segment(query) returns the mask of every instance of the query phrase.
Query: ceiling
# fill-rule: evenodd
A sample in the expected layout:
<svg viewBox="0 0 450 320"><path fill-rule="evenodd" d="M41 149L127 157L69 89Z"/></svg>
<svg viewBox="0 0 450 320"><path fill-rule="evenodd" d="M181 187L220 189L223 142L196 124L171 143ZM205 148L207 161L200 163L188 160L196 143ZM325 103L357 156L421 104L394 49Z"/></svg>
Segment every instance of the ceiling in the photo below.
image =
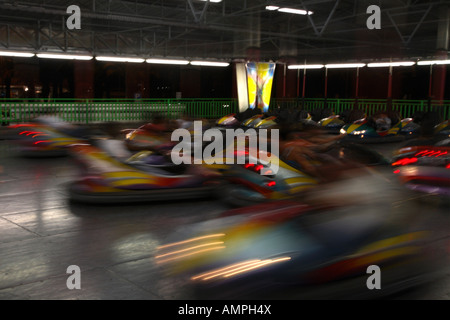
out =
<svg viewBox="0 0 450 320"><path fill-rule="evenodd" d="M0 0L0 50L31 50L35 52L88 52L95 55L119 55L148 57L177 57L227 60L252 58L268 61L320 62L324 63L361 60L432 57L442 48L448 55L449 12L450 1L378 0L288 0L284 1L224 0L219 3L196 0L68 0ZM78 5L81 10L81 30L69 30L66 26L66 20L71 15L66 12L69 5ZM366 11L371 4L381 8L381 30L369 30L365 24L370 15ZM313 15L298 15L266 10L267 5L311 10Z"/></svg>

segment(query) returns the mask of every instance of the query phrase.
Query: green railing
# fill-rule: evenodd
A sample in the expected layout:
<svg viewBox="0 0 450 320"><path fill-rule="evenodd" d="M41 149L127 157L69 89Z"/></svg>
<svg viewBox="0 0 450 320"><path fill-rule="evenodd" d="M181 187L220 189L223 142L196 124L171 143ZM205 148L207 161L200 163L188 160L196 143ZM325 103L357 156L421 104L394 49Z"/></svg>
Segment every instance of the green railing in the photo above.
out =
<svg viewBox="0 0 450 320"><path fill-rule="evenodd" d="M0 100L1 123L18 123L28 121L40 115L49 114L56 115L69 122L85 124L103 122L131 122L150 121L155 114L159 114L169 119L174 119L186 115L196 118L216 119L229 114L238 112L238 99L227 99L141 99L137 100L131 99L95 99L85 100L61 99L44 101L36 99L17 100L7 99ZM272 99L270 109L287 108L303 109L309 111L328 108L338 115L346 110L359 109L370 115L381 110L391 109L398 112L402 117L410 117L420 111L435 111L439 113L442 119L450 119L450 101L405 100L359 99Z"/></svg>
<svg viewBox="0 0 450 320"><path fill-rule="evenodd" d="M187 115L197 118L219 118L231 113L237 112L237 101L233 99L141 99L137 100L131 99L96 99L84 100L62 99L44 101L36 99L29 99L25 100L0 100L0 112L2 116L2 122L25 122L41 115L49 114L56 115L69 122L85 124L103 122L118 122L149 121L156 113L168 119L175 119Z"/></svg>
<svg viewBox="0 0 450 320"><path fill-rule="evenodd" d="M442 119L450 119L450 100L441 101L427 100L397 100L375 99L315 99L307 98L305 99L299 98L297 99L272 99L270 109L273 110L276 108L298 108L310 111L327 108L331 110L336 114L339 114L346 110L358 109L363 111L369 116L379 111L390 109L397 112L404 118L413 116L417 112L421 112L434 111L439 113Z"/></svg>

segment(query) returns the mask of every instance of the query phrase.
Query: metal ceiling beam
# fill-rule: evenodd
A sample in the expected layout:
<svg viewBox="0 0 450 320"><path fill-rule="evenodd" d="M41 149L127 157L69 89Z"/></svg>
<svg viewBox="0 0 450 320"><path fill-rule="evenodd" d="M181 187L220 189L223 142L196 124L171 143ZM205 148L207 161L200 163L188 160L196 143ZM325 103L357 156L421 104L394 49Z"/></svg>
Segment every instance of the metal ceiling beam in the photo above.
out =
<svg viewBox="0 0 450 320"><path fill-rule="evenodd" d="M425 19L426 18L433 7L433 5L430 5L427 9L422 16L420 20L415 26L414 30L412 32L409 36L404 36L400 30L399 27L389 11L386 13L390 20L393 26L398 34L404 45L409 45L412 39L416 33L423 23Z"/></svg>
<svg viewBox="0 0 450 320"><path fill-rule="evenodd" d="M205 14L207 9L208 9L210 2L209 0L205 2L201 11L200 12L196 11L193 3L192 0L187 0L187 4L188 3L194 18L195 22L197 23L201 22L204 17Z"/></svg>
<svg viewBox="0 0 450 320"><path fill-rule="evenodd" d="M340 3L340 0L336 0L336 1L324 24L321 28L320 26L320 31L314 22L312 15L307 15L308 19L312 26L314 30L314 33L320 38L327 27L336 10ZM302 0L300 3L302 4L303 8L307 8Z"/></svg>
<svg viewBox="0 0 450 320"><path fill-rule="evenodd" d="M79 1L82 8L82 30L75 32L64 30L61 22L68 16L63 5L64 1L12 0L0 0L0 19L4 26L0 38L0 45L12 46L16 43L26 45L36 49L52 46L64 50L89 49L93 54L110 50L115 54L124 54L133 53L143 55L166 52L192 56L212 53L222 57L226 55L232 57L232 50L228 50L228 46L241 38L232 36L247 29L245 22L253 13L261 14L261 28L247 31L247 35L257 35L261 37L261 54L273 55L272 50L280 46L281 41L297 42L297 46L307 45L318 48L313 51L326 55L334 48L338 50L344 47L362 48L368 46L391 48L395 43L381 43L379 36L375 32L362 41L353 39L353 35L363 30L364 26L355 23L355 17L364 20L365 12L355 15L357 0L305 0L301 2L307 9L320 7L311 18L312 24L309 20L266 11L264 5L273 4L299 6L298 0L272 1L223 1L221 5L205 3L200 7L194 0L178 1L99 0ZM425 50L418 35L427 34L429 38L436 38L434 27L439 22L432 5L443 2L437 0L426 2L405 1L389 2L390 7L382 7L382 12L391 14L391 24L383 24L383 29L392 28L402 39L401 45L415 51ZM404 11L409 7L409 16L413 13L423 13L419 22L412 26L408 23L400 23L393 17ZM279 25L290 20L289 32L280 32ZM413 27L412 33L405 37L403 28ZM50 25L52 32L44 28L36 28L36 24ZM113 33L121 37L110 38ZM307 27L301 26L304 20ZM301 24L299 28L293 22Z"/></svg>

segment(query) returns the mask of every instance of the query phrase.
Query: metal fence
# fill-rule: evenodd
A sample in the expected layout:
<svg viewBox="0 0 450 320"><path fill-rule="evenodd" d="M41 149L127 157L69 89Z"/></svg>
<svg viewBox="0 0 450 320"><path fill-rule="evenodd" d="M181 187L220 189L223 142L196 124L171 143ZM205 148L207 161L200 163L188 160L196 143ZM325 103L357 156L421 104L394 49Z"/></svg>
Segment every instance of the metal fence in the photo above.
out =
<svg viewBox="0 0 450 320"><path fill-rule="evenodd" d="M144 99L136 100L132 99L86 100L74 100L62 99L47 101L29 99L25 100L0 100L1 123L19 123L28 121L41 115L48 114L57 115L68 122L85 124L105 122L130 122L149 121L156 113L169 119L175 119L185 115L197 118L216 119L229 114L238 112L238 99ZM402 100L346 99L272 99L270 109L285 108L305 109L310 112L317 109L329 109L338 115L346 110L358 109L363 111L369 116L377 111L390 109L399 113L403 118L410 117L417 112L435 111L439 113L442 119L450 119L450 101Z"/></svg>
<svg viewBox="0 0 450 320"><path fill-rule="evenodd" d="M124 99L104 100L60 100L44 101L35 100L0 100L0 112L2 116L2 122L25 122L42 115L56 115L69 122L85 124L105 122L117 122L150 121L153 116L157 114L169 119L175 119L187 115L198 118L218 118L237 111L237 102L232 99L158 99L128 100Z"/></svg>
<svg viewBox="0 0 450 320"><path fill-rule="evenodd" d="M450 119L450 101L418 100L397 100L375 99L310 99L312 98L304 99L300 98L298 99L273 99L271 103L270 109L273 110L276 108L298 108L310 111L326 108L332 110L336 115L348 110L358 109L363 111L369 116L379 111L390 110L398 112L402 118L411 117L418 112L428 112L430 111L439 113L442 119Z"/></svg>

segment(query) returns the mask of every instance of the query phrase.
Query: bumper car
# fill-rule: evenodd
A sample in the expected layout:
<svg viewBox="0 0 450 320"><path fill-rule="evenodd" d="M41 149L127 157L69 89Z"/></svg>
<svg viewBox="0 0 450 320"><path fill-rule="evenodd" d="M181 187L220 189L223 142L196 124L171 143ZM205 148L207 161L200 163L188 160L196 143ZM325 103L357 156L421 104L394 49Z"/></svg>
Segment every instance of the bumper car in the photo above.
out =
<svg viewBox="0 0 450 320"><path fill-rule="evenodd" d="M277 119L277 117L275 116L269 116L267 117L261 117L257 118L247 125L247 128L260 129L269 129L278 126Z"/></svg>
<svg viewBox="0 0 450 320"><path fill-rule="evenodd" d="M366 117L365 113L361 110L356 109L354 110L347 110L337 115L334 114L318 121L318 125L329 133L332 134L339 134L341 129L346 125Z"/></svg>
<svg viewBox="0 0 450 320"><path fill-rule="evenodd" d="M435 194L446 197L450 197L450 139L446 139L431 145L427 145L407 146L396 151L393 158L392 165L394 172L402 184L407 188L414 191L430 194Z"/></svg>
<svg viewBox="0 0 450 320"><path fill-rule="evenodd" d="M258 123L259 122L263 119L264 115L262 114L256 114L249 118L242 121L241 126L245 128L252 128L254 125L254 123Z"/></svg>
<svg viewBox="0 0 450 320"><path fill-rule="evenodd" d="M417 136L420 132L420 125L414 122L414 118L407 118L400 120L392 121L392 125L384 129L377 129L376 123L370 118L366 118L355 121L351 124L344 125L340 130L340 134L347 134L345 139L360 143L379 143L400 142Z"/></svg>
<svg viewBox="0 0 450 320"><path fill-rule="evenodd" d="M328 108L319 108L311 110L309 112L310 116L311 114L311 118L314 122L318 123L321 120L329 117L333 115L334 115L334 113L332 109Z"/></svg>
<svg viewBox="0 0 450 320"><path fill-rule="evenodd" d="M217 128L221 130L228 129L235 129L240 128L247 129L252 128L256 129L260 128L264 128L266 129L273 126L277 124L277 117L273 115L264 114L260 113L256 110L248 109L246 112L229 114L217 120L215 124Z"/></svg>
<svg viewBox="0 0 450 320"><path fill-rule="evenodd" d="M167 143L171 139L166 134L144 129L143 126L136 129L125 129L121 131L125 136L125 144L130 151L136 151L153 150Z"/></svg>
<svg viewBox="0 0 450 320"><path fill-rule="evenodd" d="M291 199L301 197L305 192L320 188L323 179L304 172L300 165L296 163L279 160L279 168L277 173L273 175L262 175L260 170L271 170L262 163L253 164L249 163L242 165L210 165L222 172L222 176L226 183L222 187L220 194L221 199L227 204L235 206L243 206L260 203L265 203L282 199Z"/></svg>
<svg viewBox="0 0 450 320"><path fill-rule="evenodd" d="M215 189L219 184L219 174L200 165L173 165L168 158L163 155L156 155L148 151L131 155L127 160L125 156L120 158L106 151L105 147L88 144L76 144L69 147L80 168L80 178L69 186L69 197L71 201L96 204L137 203L142 202L176 200L187 199L206 198L214 195Z"/></svg>
<svg viewBox="0 0 450 320"><path fill-rule="evenodd" d="M181 125L180 128L167 126L155 126L151 123L146 124L136 129L125 129L120 132L125 135L125 144L128 149L133 152L148 151L155 151L157 152L161 149L165 149L169 146L173 146L172 135L174 129L184 129L189 131L194 138L194 143L192 143L192 148L196 148L197 144L203 145L202 138L203 140L203 132L209 128L209 124L202 121L198 121L202 124L200 129L196 129L195 122L193 121L185 121L185 125ZM221 125L213 128L221 129ZM234 117L231 114L230 117Z"/></svg>
<svg viewBox="0 0 450 320"><path fill-rule="evenodd" d="M323 119L318 122L318 125L326 130L328 131L326 132L332 133L339 134L341 129L345 124L344 119L343 121L339 115L333 115L331 116Z"/></svg>
<svg viewBox="0 0 450 320"><path fill-rule="evenodd" d="M47 157L66 156L68 153L67 147L73 144L78 143L86 142L90 137L94 135L92 131L86 128L67 123L56 117L38 117L31 122L21 124L13 125L8 128L10 131L10 138L16 144L18 153L23 156L30 157Z"/></svg>
<svg viewBox="0 0 450 320"><path fill-rule="evenodd" d="M446 137L450 137L450 120L447 120L435 126L434 130L436 135L441 135Z"/></svg>
<svg viewBox="0 0 450 320"><path fill-rule="evenodd" d="M273 153L268 152L271 161L262 161L260 151L249 148L236 147L232 148L237 153L241 152L245 159L241 160L241 164L236 164L235 159L224 158L221 164L210 164L209 167L220 172L225 182L219 195L226 203L236 206L245 206L251 204L274 201L282 199L290 199L301 196L304 192L312 189L319 188L322 182L332 179L337 171L351 167L369 167L389 165L389 160L379 153L358 144L346 141L336 141L320 151L315 151L316 157L307 160L317 170L310 171L294 160L288 160L284 155L278 156ZM270 165L276 163L277 170L273 170ZM314 172L322 172L319 176ZM262 154L266 153L263 149Z"/></svg>
<svg viewBox="0 0 450 320"><path fill-rule="evenodd" d="M227 300L246 299L356 299L379 298L429 281L433 270L431 252L426 249L429 234L425 228L408 224L408 214L392 214L395 209L389 202L390 196L382 184L375 183L368 187L364 195L359 194L363 189L353 187L349 190L340 185L334 186L340 195L348 194L338 202L330 201L315 202L281 201L267 205L256 205L229 211L215 219L184 227L168 237L157 249L154 259L168 277L183 278L193 297L199 299ZM377 265L381 271L381 290L368 290L368 266ZM365 176L362 183L368 184ZM382 198L378 205L373 204Z"/></svg>
<svg viewBox="0 0 450 320"><path fill-rule="evenodd" d="M365 146L351 141L347 141L344 139L334 143L327 149L323 153L330 157L331 157L340 161L343 163L353 163L368 167L381 166L389 165L391 161L380 153Z"/></svg>
<svg viewBox="0 0 450 320"><path fill-rule="evenodd" d="M291 164L283 161L273 154L271 156L273 165L275 162L278 170L274 170L268 163L261 160L259 151L253 152L249 149L245 149L245 151L236 151L235 155L243 152L244 161L240 164L236 164L235 159L229 159L225 157L221 164L211 164L207 165L210 169L218 171L222 176L224 183L221 188L219 197L226 203L233 206L243 206L283 199L289 199L318 184L318 179L305 173Z"/></svg>
<svg viewBox="0 0 450 320"><path fill-rule="evenodd" d="M216 121L216 127L220 129L222 129L235 128L240 126L240 122L237 118L235 113L228 115L221 118Z"/></svg>
<svg viewBox="0 0 450 320"><path fill-rule="evenodd" d="M317 121L314 121L312 115L307 111L303 109L276 109L270 112L266 115L269 117L273 116L276 117L275 122L281 127L300 127L304 126L313 127L319 127Z"/></svg>

